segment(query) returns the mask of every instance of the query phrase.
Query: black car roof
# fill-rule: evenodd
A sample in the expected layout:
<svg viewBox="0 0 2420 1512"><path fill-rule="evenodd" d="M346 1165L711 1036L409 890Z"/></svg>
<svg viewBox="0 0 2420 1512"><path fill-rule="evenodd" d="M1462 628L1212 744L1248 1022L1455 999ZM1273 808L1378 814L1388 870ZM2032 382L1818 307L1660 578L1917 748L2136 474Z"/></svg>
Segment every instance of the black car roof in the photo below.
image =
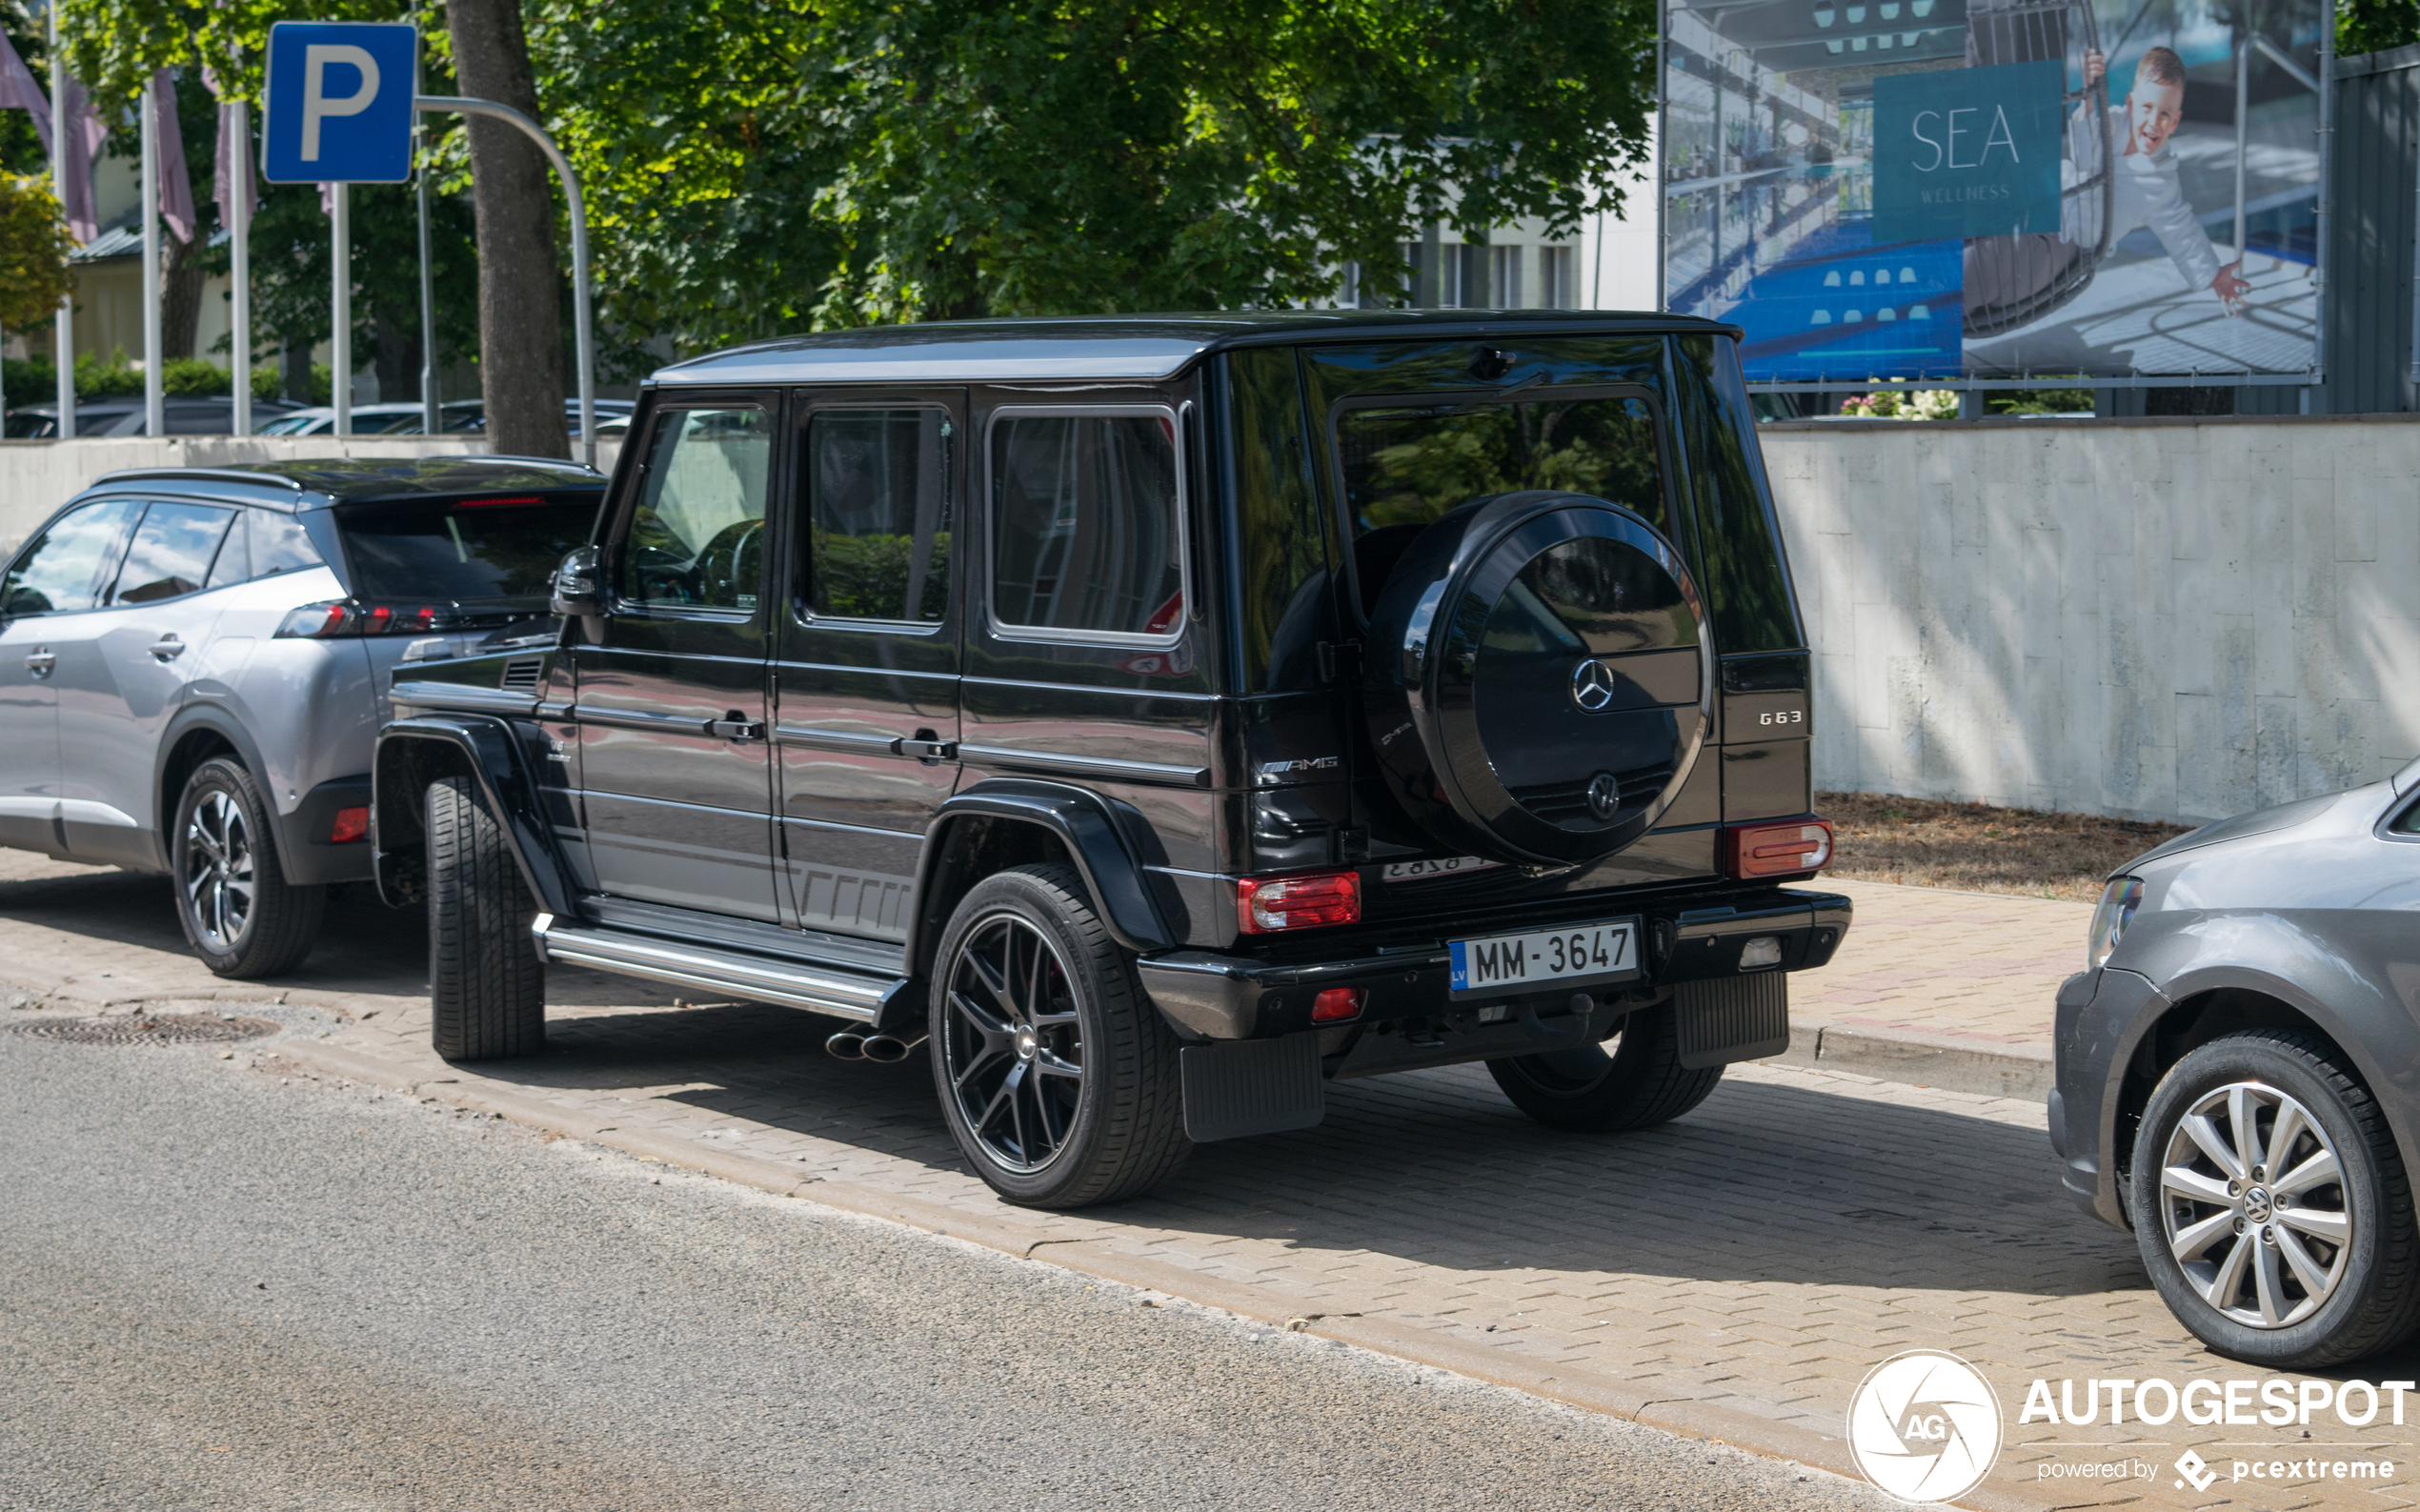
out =
<svg viewBox="0 0 2420 1512"><path fill-rule="evenodd" d="M289 509L303 510L342 503L403 500L443 495L543 490L601 489L607 479L584 466L554 459L517 456L448 455L376 459L336 457L205 468L156 468L117 471L102 475L84 493L122 491L130 484L177 482Z"/></svg>
<svg viewBox="0 0 2420 1512"><path fill-rule="evenodd" d="M1156 379L1169 377L1206 353L1234 347L1342 341L1470 339L1625 333L1718 333L1739 339L1740 328L1696 317L1646 312L1457 310L1358 310L1062 317L984 322L935 322L862 328L757 342L670 365L647 381L659 387L836 381L930 382L1046 378Z"/></svg>

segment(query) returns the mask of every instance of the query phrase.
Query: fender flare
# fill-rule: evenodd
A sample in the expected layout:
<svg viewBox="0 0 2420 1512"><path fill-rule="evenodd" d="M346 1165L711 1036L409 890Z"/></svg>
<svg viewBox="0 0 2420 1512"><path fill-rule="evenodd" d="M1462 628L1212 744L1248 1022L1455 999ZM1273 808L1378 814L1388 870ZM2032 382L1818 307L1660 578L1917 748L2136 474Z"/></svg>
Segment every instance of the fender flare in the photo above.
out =
<svg viewBox="0 0 2420 1512"><path fill-rule="evenodd" d="M169 756L187 736L205 730L229 743L270 802L270 830L284 874L292 877L297 870L271 781L263 753L247 727L213 700L190 702L171 718L154 744L152 779L154 833L163 871L169 868L170 841L182 791L170 792L166 782Z"/></svg>
<svg viewBox="0 0 2420 1512"><path fill-rule="evenodd" d="M919 857L916 897L929 899L942 870L952 830L972 817L992 817L1033 825L1051 833L1064 846L1084 882L1096 911L1119 946L1139 954L1168 950L1180 943L1153 897L1145 868L1108 801L1087 788L1029 778L987 778L943 801L929 830ZM921 905L911 920L906 949L910 965L921 960L929 933L937 934L947 920L929 917Z"/></svg>
<svg viewBox="0 0 2420 1512"><path fill-rule="evenodd" d="M458 753L475 779L492 813L499 816L515 861L542 911L561 917L576 916L570 876L542 806L521 743L512 726L502 717L474 715L428 715L394 720L380 730L373 765L373 779L370 837L380 897L392 906L398 905L388 837L381 835L381 816L393 794L387 790L409 771L405 747L434 741ZM416 791L407 800L417 802Z"/></svg>

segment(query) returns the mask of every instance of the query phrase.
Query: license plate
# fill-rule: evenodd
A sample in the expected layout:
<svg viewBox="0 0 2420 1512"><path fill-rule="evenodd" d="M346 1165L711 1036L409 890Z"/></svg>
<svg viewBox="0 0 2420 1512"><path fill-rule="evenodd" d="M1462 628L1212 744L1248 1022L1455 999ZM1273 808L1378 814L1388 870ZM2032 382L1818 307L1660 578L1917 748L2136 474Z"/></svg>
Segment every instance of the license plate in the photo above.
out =
<svg viewBox="0 0 2420 1512"><path fill-rule="evenodd" d="M1552 985L1621 980L1637 977L1637 919L1576 925L1559 930L1449 941L1451 994L1499 993Z"/></svg>
<svg viewBox="0 0 2420 1512"><path fill-rule="evenodd" d="M1381 880L1388 883L1471 873L1502 867L1503 863L1486 860L1474 857L1459 857L1389 863L1382 868Z"/></svg>

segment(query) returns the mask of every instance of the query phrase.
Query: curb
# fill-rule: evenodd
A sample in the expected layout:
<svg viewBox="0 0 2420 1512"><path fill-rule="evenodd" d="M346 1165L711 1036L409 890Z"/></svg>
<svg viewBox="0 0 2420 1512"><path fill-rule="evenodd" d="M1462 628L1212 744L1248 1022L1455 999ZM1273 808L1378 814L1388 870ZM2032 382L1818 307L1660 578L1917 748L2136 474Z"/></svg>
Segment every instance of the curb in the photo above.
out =
<svg viewBox="0 0 2420 1512"><path fill-rule="evenodd" d="M1987 1096L2047 1102L2055 1082L2053 1055L2049 1048L2020 1044L1991 1044L1965 1038L1908 1030L1884 1031L1866 1027L1793 1021L1790 1048L1767 1062L1849 1073L1881 1080Z"/></svg>
<svg viewBox="0 0 2420 1512"><path fill-rule="evenodd" d="M1247 1285L1102 1247L1099 1240L1066 1235L1042 1216L1009 1206L979 1214L848 1180L801 1176L782 1162L601 1124L601 1119L517 1093L474 1085L461 1068L447 1067L460 1079L424 1080L377 1057L315 1040L272 1041L260 1046L262 1057L277 1057L348 1079L499 1117L537 1131L573 1139L769 1192L969 1242L1027 1260L1047 1242L1049 1264L1210 1306L1268 1324L1340 1341L1653 1428L1815 1468L1866 1486L1844 1438L1710 1401L1651 1397L1605 1380L1558 1376L1552 1363L1447 1339L1387 1319L1319 1314L1319 1303L1274 1287ZM2044 1512L2071 1503L2037 1500L2001 1487L1984 1486L1953 1504L1982 1512ZM1844 1070L1845 1056L1826 1063Z"/></svg>

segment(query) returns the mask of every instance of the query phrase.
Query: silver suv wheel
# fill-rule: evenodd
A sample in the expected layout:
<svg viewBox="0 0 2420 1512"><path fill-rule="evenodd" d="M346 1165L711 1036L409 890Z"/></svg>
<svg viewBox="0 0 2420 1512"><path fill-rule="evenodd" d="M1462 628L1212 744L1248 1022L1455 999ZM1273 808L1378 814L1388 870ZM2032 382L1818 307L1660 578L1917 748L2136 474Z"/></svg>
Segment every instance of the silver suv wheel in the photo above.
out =
<svg viewBox="0 0 2420 1512"><path fill-rule="evenodd" d="M2292 1096L2260 1081L2234 1081L2207 1092L2189 1107L2170 1136L2160 1174L2164 1235L2186 1279L2210 1306L2238 1325L2277 1330L2302 1321L2322 1308L2344 1280L2356 1220L2347 1200L2341 1159L2316 1118Z"/></svg>
<svg viewBox="0 0 2420 1512"><path fill-rule="evenodd" d="M242 808L227 791L206 793L188 816L182 883L188 898L193 924L210 951L232 955L242 939L252 910L255 888L255 867L252 837Z"/></svg>

